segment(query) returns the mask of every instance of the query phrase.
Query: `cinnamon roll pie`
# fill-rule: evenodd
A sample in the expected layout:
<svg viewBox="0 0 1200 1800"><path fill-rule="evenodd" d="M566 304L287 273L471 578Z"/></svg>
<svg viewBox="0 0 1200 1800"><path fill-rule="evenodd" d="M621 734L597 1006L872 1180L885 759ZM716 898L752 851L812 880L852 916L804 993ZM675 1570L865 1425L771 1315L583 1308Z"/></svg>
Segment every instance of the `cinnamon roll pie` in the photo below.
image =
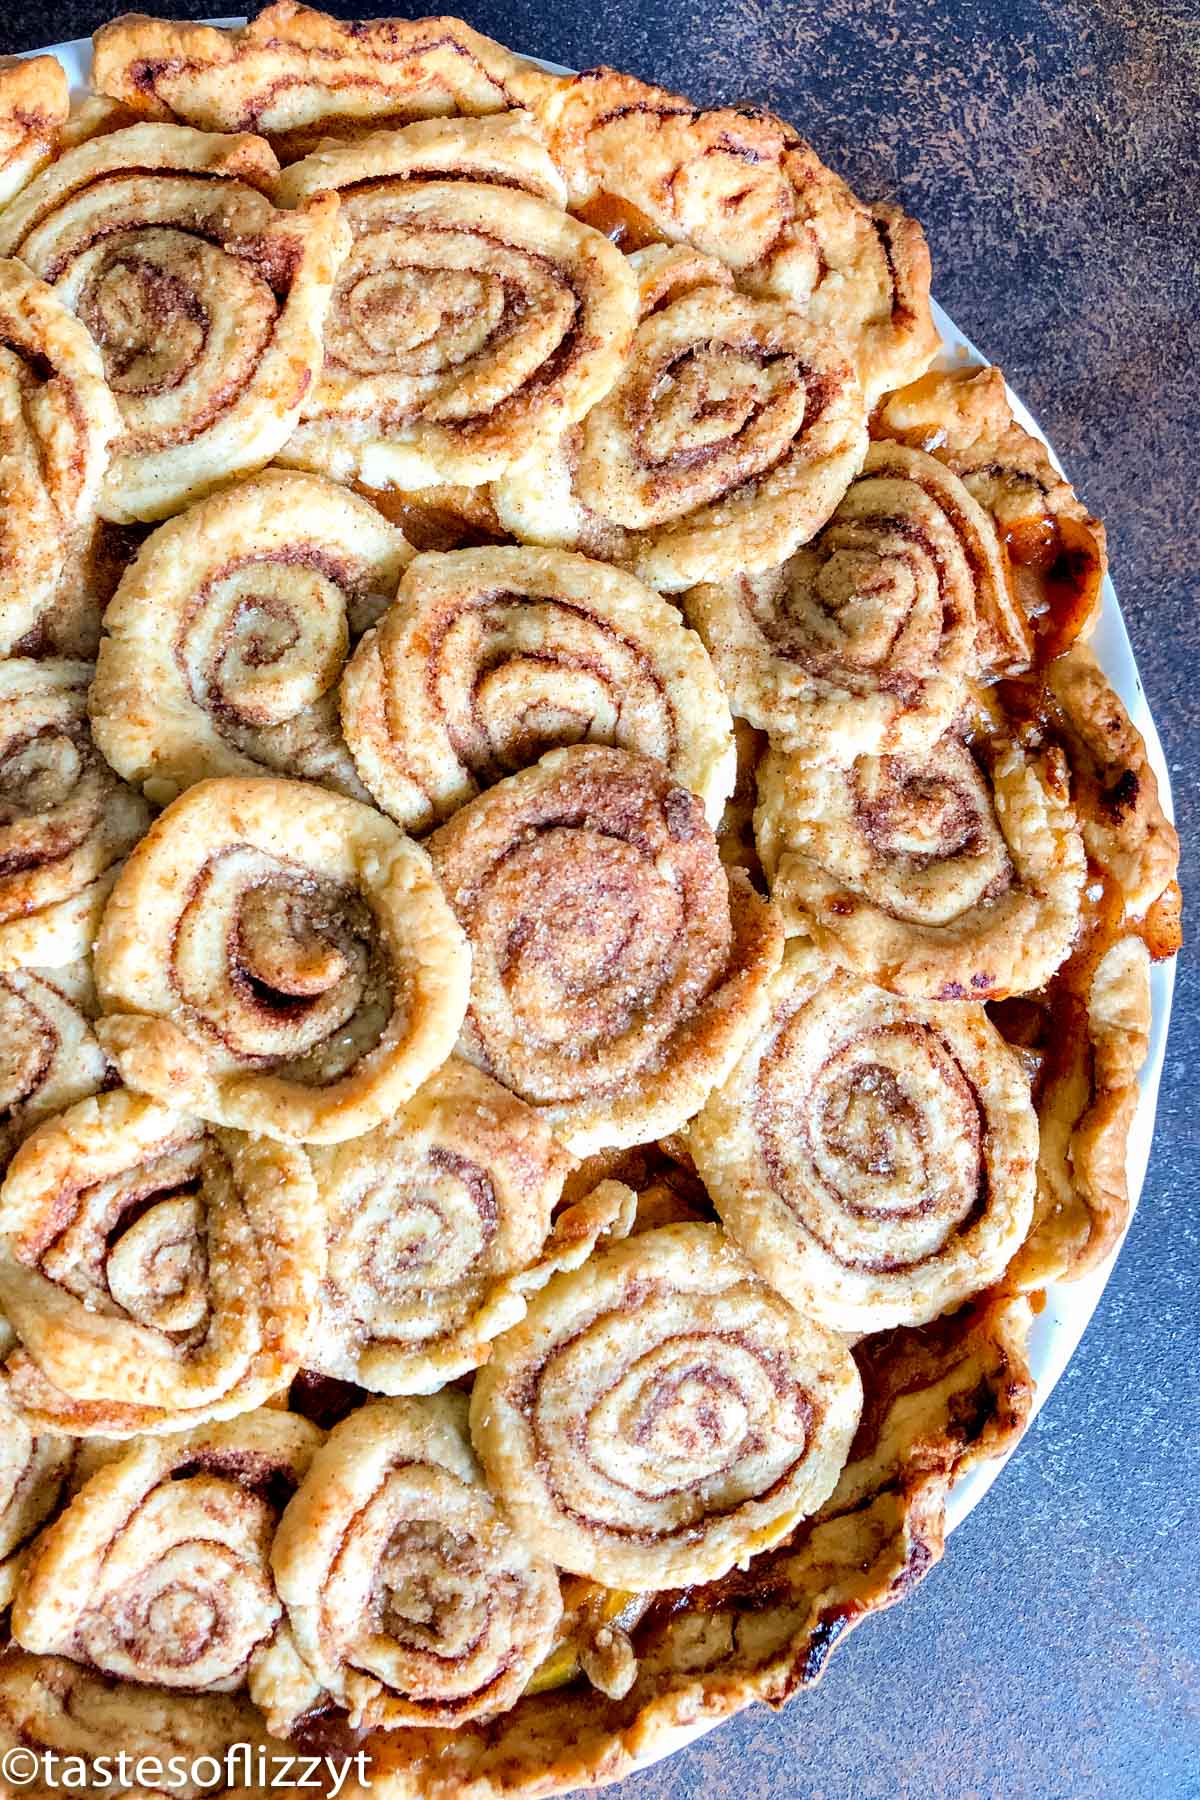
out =
<svg viewBox="0 0 1200 1800"><path fill-rule="evenodd" d="M811 1687L849 1630L910 1592L942 1555L953 1484L1014 1445L1030 1416L1043 1289L1099 1269L1129 1222L1126 1151L1151 1037L1151 963L1179 947L1178 845L1146 746L1088 646L1105 567L1105 533L1018 415L999 370L936 367L928 250L914 220L857 197L788 124L752 106L705 106L611 69L556 75L450 18L346 22L282 0L235 28L125 15L96 34L91 93L72 95L54 59L0 60L0 1619L0 1754L142 1758L131 1800L263 1800L262 1755L323 1759L346 1800L517 1800L616 1781L680 1733Z"/></svg>

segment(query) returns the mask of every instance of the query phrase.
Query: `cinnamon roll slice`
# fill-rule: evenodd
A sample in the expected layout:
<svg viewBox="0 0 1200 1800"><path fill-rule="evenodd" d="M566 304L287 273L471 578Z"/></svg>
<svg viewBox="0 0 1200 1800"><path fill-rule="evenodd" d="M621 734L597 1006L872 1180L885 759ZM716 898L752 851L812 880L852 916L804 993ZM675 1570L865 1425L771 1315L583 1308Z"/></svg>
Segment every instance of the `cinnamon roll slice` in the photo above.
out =
<svg viewBox="0 0 1200 1800"><path fill-rule="evenodd" d="M857 1334L932 1320L997 1281L1026 1236L1033 1212L1038 1132L1026 1074L979 1006L899 999L830 966L806 945L791 944L773 988L771 1013L732 1073L688 1130L689 1147L723 1222L762 1274L797 1307L838 1331Z"/></svg>
<svg viewBox="0 0 1200 1800"><path fill-rule="evenodd" d="M181 119L210 131L256 130L270 139L284 158L301 154L322 138L348 136L433 115L495 113L516 104L508 85L520 60L456 18L340 20L289 0L275 0L246 25L232 29L126 13L95 33L92 78L97 91L146 116Z"/></svg>
<svg viewBox="0 0 1200 1800"><path fill-rule="evenodd" d="M515 1702L554 1640L562 1606L555 1569L505 1524L481 1477L469 1444L466 1398L451 1391L425 1398L372 1402L336 1426L283 1517L272 1554L275 1576L300 1653L329 1693L349 1711L351 1726L450 1725L502 1713Z"/></svg>
<svg viewBox="0 0 1200 1800"><path fill-rule="evenodd" d="M982 1000L1038 988L1068 956L1077 927L1086 863L1065 757L1055 745L1026 750L1011 734L970 747L953 731L920 757L863 757L844 770L772 750L760 765L756 838L773 897L789 930L807 934L840 963L895 992L915 997Z"/></svg>
<svg viewBox="0 0 1200 1800"><path fill-rule="evenodd" d="M990 615L1008 587L993 523L958 480L932 457L897 444L872 443L861 471L818 536L774 571L696 587L684 599L685 612L707 644L734 711L770 734L776 745L820 760L849 763L858 755L922 754L947 730L964 699L966 678L976 671L976 617Z"/></svg>
<svg viewBox="0 0 1200 1800"><path fill-rule="evenodd" d="M634 280L619 252L604 237L540 196L556 178L537 142L487 120L467 131L463 125L417 127L321 153L288 172L282 190L294 203L316 204L322 193L336 187L354 242L340 271L326 325L323 370L282 459L374 487L416 489L438 483L479 484L499 475L578 420L612 386L636 320ZM431 145L439 131L447 139L439 156Z"/></svg>
<svg viewBox="0 0 1200 1800"><path fill-rule="evenodd" d="M460 811L429 840L433 863L472 947L471 994L459 1051L536 1108L574 1153L644 1142L679 1128L731 1066L762 1013L768 976L779 960L781 939L777 918L739 870L727 875L699 800L676 782L662 764L632 752L582 745L550 752L533 768L508 778Z"/></svg>
<svg viewBox="0 0 1200 1800"><path fill-rule="evenodd" d="M253 1800L254 1790L239 1783L238 1774L252 1775L260 1745L265 1755L287 1747L267 1745L260 1714L242 1694L194 1694L145 1686L101 1674L61 1657L37 1657L10 1648L0 1660L0 1751L19 1746L47 1759L44 1765L61 1771L67 1759L78 1759L91 1770L102 1757L115 1760L115 1746L126 1752L129 1767L140 1766L144 1777L151 1776L156 1761L163 1779L128 1791L132 1800L156 1800L168 1794L178 1800ZM27 1800L58 1800L64 1790L59 1780L37 1780L20 1788ZM198 1768L200 1780L191 1779L191 1769ZM48 1752L58 1760L51 1766Z"/></svg>
<svg viewBox="0 0 1200 1800"><path fill-rule="evenodd" d="M54 55L0 57L0 207L8 204L28 181L56 155L70 108L68 82L64 68Z"/></svg>
<svg viewBox="0 0 1200 1800"><path fill-rule="evenodd" d="M519 528L522 519L545 541L570 546L582 540L666 593L776 566L823 526L861 464L866 447L865 401L846 356L833 339L780 300L752 298L719 284L694 288L642 320L616 384L588 415L564 472L561 445L523 463L507 483L504 516Z"/></svg>
<svg viewBox="0 0 1200 1800"><path fill-rule="evenodd" d="M794 1310L758 1279L716 1226L683 1224L638 1234L551 1283L532 1303L527 1320L500 1339L476 1380L471 1402L472 1440L506 1514L529 1541L544 1545L561 1567L624 1589L675 1588L711 1579L776 1543L826 1500L841 1471L860 1415L861 1383L843 1342Z"/></svg>
<svg viewBox="0 0 1200 1800"><path fill-rule="evenodd" d="M149 812L141 797L112 773L92 742L85 713L90 666L79 662L10 658L0 662L0 967L7 970L72 963L89 951L119 863L147 827Z"/></svg>
<svg viewBox="0 0 1200 1800"><path fill-rule="evenodd" d="M1052 461L1045 446L1015 422L1001 370L990 368L932 372L883 400L873 425L880 435L922 447L954 471L973 496L994 517L1009 564L1012 604L981 613L983 664L997 671L1027 665L1031 655L1041 664L1064 652L1078 637L1088 635L1098 616L1107 558L1104 525L1087 511Z"/></svg>
<svg viewBox="0 0 1200 1800"><path fill-rule="evenodd" d="M320 1327L306 1354L306 1367L380 1393L429 1393L485 1361L491 1340L525 1314L526 1294L544 1283L556 1268L581 1262L604 1232L622 1223L626 1191L581 1199L552 1219L570 1161L536 1113L473 1066L451 1057L385 1125L342 1146L310 1153L327 1226L328 1271L322 1292Z"/></svg>
<svg viewBox="0 0 1200 1800"><path fill-rule="evenodd" d="M104 517L121 522L162 518L231 476L260 468L284 445L321 363L323 322L337 267L346 246L335 196L319 196L300 211L279 212L268 197L279 169L264 140L202 133L181 126L142 124L108 133L69 150L30 183L0 218L0 254L18 256L49 284L95 338L123 420L99 502Z"/></svg>
<svg viewBox="0 0 1200 1800"><path fill-rule="evenodd" d="M15 969L0 976L0 1175L6 1168L15 1150L41 1120L98 1091L110 1077L110 1064L92 1029L98 1009L89 962L83 960L55 969Z"/></svg>
<svg viewBox="0 0 1200 1800"><path fill-rule="evenodd" d="M269 1558L282 1505L303 1479L323 1435L305 1420L264 1409L245 1418L160 1439L144 1439L98 1470L39 1539L24 1571L12 1611L14 1639L26 1651L66 1658L123 1681L198 1694L230 1693L250 1682L253 1694L257 1666L268 1662L284 1613L272 1581Z"/></svg>
<svg viewBox="0 0 1200 1800"><path fill-rule="evenodd" d="M21 1345L9 1361L12 1395L28 1416L47 1429L121 1437L246 1412L279 1390L299 1368L315 1313L325 1245L313 1179L304 1155L293 1148L205 1129L194 1120L141 1097L120 1090L84 1100L40 1127L14 1155L0 1191L0 1300Z"/></svg>
<svg viewBox="0 0 1200 1800"><path fill-rule="evenodd" d="M120 429L120 419L98 350L83 325L72 316L55 292L17 260L0 259L0 654L8 654L33 637L81 552L95 513L113 441Z"/></svg>
<svg viewBox="0 0 1200 1800"><path fill-rule="evenodd" d="M421 849L369 807L303 783L227 777L192 786L162 814L130 859L107 905L96 949L96 980L104 1013L97 1032L128 1084L215 1122L283 1139L337 1143L383 1122L450 1053L463 1018L469 983L469 950Z"/></svg>
<svg viewBox="0 0 1200 1800"><path fill-rule="evenodd" d="M403 536L365 500L328 481L270 469L203 501L153 532L122 579L108 610L89 705L94 738L111 766L162 804L204 777L288 773L363 800L368 799L340 733L336 693L352 642L391 599L411 551Z"/></svg>
<svg viewBox="0 0 1200 1800"><path fill-rule="evenodd" d="M894 206L866 207L789 125L769 114L747 107L698 108L685 98L604 67L564 78L524 68L514 76L514 88L534 114L567 181L571 206L633 252L656 238L684 243L723 261L749 290L772 293L797 304L811 319L833 331L854 361L870 397L909 381L927 367L939 344L929 305L930 258L920 227Z"/></svg>
<svg viewBox="0 0 1200 1800"><path fill-rule="evenodd" d="M479 791L558 745L585 739L659 757L675 779L700 797L715 824L735 779L732 723L724 696L700 640L683 626L675 609L633 577L581 556L503 546L421 556L407 569L393 608L358 649L342 686L342 722L360 774L381 806L411 831L444 819Z"/></svg>

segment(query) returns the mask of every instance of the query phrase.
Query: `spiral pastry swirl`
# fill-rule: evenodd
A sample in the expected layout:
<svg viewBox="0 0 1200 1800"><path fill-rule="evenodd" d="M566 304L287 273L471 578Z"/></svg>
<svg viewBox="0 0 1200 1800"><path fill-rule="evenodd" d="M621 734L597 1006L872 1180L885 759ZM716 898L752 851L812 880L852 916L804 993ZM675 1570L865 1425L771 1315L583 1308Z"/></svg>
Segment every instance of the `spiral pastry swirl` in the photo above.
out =
<svg viewBox="0 0 1200 1800"><path fill-rule="evenodd" d="M979 1006L902 1000L829 965L806 945L792 944L775 983L770 1018L688 1131L695 1162L727 1229L761 1272L792 1304L838 1331L859 1334L932 1320L997 1280L1025 1237L1033 1212L1038 1135L1027 1076Z"/></svg>
<svg viewBox="0 0 1200 1800"><path fill-rule="evenodd" d="M94 514L120 418L98 352L86 329L70 314L54 291L17 261L0 259L0 654L9 654L35 631L57 595L73 557L78 554Z"/></svg>
<svg viewBox="0 0 1200 1800"><path fill-rule="evenodd" d="M984 1000L1039 987L1068 954L1077 927L1086 863L1064 757L1055 747L1029 752L1009 736L974 752L952 732L920 758L864 757L842 770L771 749L760 766L755 835L772 894L790 931L804 933L842 964L897 993L915 997Z"/></svg>
<svg viewBox="0 0 1200 1800"><path fill-rule="evenodd" d="M482 1480L467 1435L467 1401L452 1391L426 1398L373 1402L335 1427L281 1521L273 1554L275 1577L301 1655L334 1698L349 1709L351 1726L452 1725L502 1712L514 1703L553 1642L562 1607L556 1571L504 1524Z"/></svg>
<svg viewBox="0 0 1200 1800"><path fill-rule="evenodd" d="M288 0L275 0L246 25L233 29L126 14L105 25L95 36L92 78L96 90L135 112L158 118L175 117L209 131L261 131L286 159L304 154L315 142L403 124L430 115L496 113L516 103L509 84L522 63L512 53L455 18L340 20Z"/></svg>
<svg viewBox="0 0 1200 1800"><path fill-rule="evenodd" d="M316 1193L308 1164L300 1151L233 1133L207 1132L193 1120L145 1098L116 1090L82 1102L40 1127L15 1154L0 1192L0 1300L21 1344L9 1363L13 1396L29 1416L51 1428L118 1437L246 1412L280 1389L299 1367L315 1314L324 1247Z"/></svg>
<svg viewBox="0 0 1200 1800"><path fill-rule="evenodd" d="M110 1074L109 1063L91 1027L97 1007L89 964L82 961L52 970L17 969L0 976L0 1175L18 1146L41 1120L100 1090Z"/></svg>
<svg viewBox="0 0 1200 1800"><path fill-rule="evenodd" d="M283 1502L300 1484L323 1434L300 1418L264 1409L240 1419L160 1439L143 1439L95 1472L36 1543L13 1604L13 1637L22 1648L41 1654L65 1657L126 1681L199 1693L231 1693L243 1686L270 1651L284 1613L271 1578L269 1556Z"/></svg>
<svg viewBox="0 0 1200 1800"><path fill-rule="evenodd" d="M721 284L695 288L643 319L616 384L584 420L572 474L571 498L586 518L623 534L606 551L665 593L776 566L823 525L861 464L866 447L865 404L858 381L834 341L781 301L749 298ZM530 459L507 482L508 517L546 518L548 508L523 505L521 491L536 495L547 486L546 460ZM569 541L569 508L561 527L551 526L556 541ZM555 450L547 453L553 478Z"/></svg>
<svg viewBox="0 0 1200 1800"><path fill-rule="evenodd" d="M478 484L499 475L577 420L610 388L628 346L636 314L635 279L611 242L539 196L555 178L544 152L535 142L483 121L508 158L521 157L520 186L490 185L497 173L480 154L445 158L462 166L438 170L423 127L417 143L405 131L319 154L288 173L282 190L297 203L336 187L354 240L338 278L326 326L323 372L282 459L380 488L418 489L436 483Z"/></svg>
<svg viewBox="0 0 1200 1800"><path fill-rule="evenodd" d="M490 1340L525 1314L525 1296L565 1260L582 1261L603 1231L617 1222L619 1208L580 1202L561 1213L552 1232L552 1218L570 1162L536 1113L473 1066L451 1057L385 1125L344 1145L311 1152L328 1237L328 1271L323 1289L320 1327L306 1355L307 1367L382 1393L429 1393L484 1361Z"/></svg>
<svg viewBox="0 0 1200 1800"><path fill-rule="evenodd" d="M697 587L685 597L685 613L704 639L735 712L769 733L777 745L821 760L849 763L858 755L921 754L943 736L964 698L965 679L976 669L976 619L1008 585L993 525L960 482L936 459L898 444L874 443L862 470L819 535L776 571Z"/></svg>
<svg viewBox="0 0 1200 1800"><path fill-rule="evenodd" d="M123 578L108 610L89 705L94 738L110 765L162 804L203 777L288 773L362 800L368 799L343 741L337 718L337 688L355 636L390 598L411 552L404 538L365 500L332 483L272 469L206 499L152 534Z"/></svg>
<svg viewBox="0 0 1200 1800"><path fill-rule="evenodd" d="M986 668L1009 673L1034 661L1043 664L1062 654L1078 638L1089 634L1098 616L1107 558L1104 526L1090 515L1050 459L1045 445L1016 423L1001 370L994 368L934 371L883 399L874 423L879 433L926 449L956 473L973 497L994 519L1006 557L1010 580L1007 604L1002 594L994 610L981 606L981 661Z"/></svg>
<svg viewBox="0 0 1200 1800"><path fill-rule="evenodd" d="M499 1340L476 1380L471 1403L472 1440L507 1516L529 1541L544 1544L559 1565L615 1588L661 1589L716 1579L734 1565L777 1542L828 1498L844 1463L859 1417L862 1386L843 1343L789 1307L754 1275L717 1226L681 1224L639 1234L552 1282L532 1303L527 1320Z"/></svg>
<svg viewBox="0 0 1200 1800"><path fill-rule="evenodd" d="M52 286L95 338L123 420L99 501L104 517L121 522L162 518L231 476L264 466L287 440L322 359L322 326L335 272L346 245L335 196L320 196L301 211L281 213L266 196L279 167L263 139L212 135L173 125L141 124L109 133L70 149L28 186L0 219L0 254L17 255Z"/></svg>
<svg viewBox="0 0 1200 1800"><path fill-rule="evenodd" d="M357 650L342 688L342 722L360 773L381 806L411 831L439 821L500 777L535 762L546 749L583 740L611 744L659 758L677 781L701 798L710 821L717 822L734 780L733 726L723 694L699 640L682 625L675 610L632 576L577 556L504 546L419 557L402 580L395 606Z"/></svg>
<svg viewBox="0 0 1200 1800"><path fill-rule="evenodd" d="M459 1051L539 1110L575 1154L648 1141L680 1127L735 1060L761 1012L768 975L781 955L778 921L739 871L727 876L699 800L674 782L663 765L631 752L581 745L548 753L534 768L508 778L459 812L429 840L434 865L472 947L471 995Z"/></svg>
<svg viewBox="0 0 1200 1800"><path fill-rule="evenodd" d="M420 848L369 807L302 783L226 777L195 785L171 805L136 848L106 908L95 956L97 987L105 1014L97 1031L128 1084L219 1123L287 1140L337 1143L380 1124L450 1053L463 1018L469 983L469 950Z"/></svg>
<svg viewBox="0 0 1200 1800"><path fill-rule="evenodd" d="M56 967L76 960L89 950L118 864L145 829L149 815L143 799L113 774L94 746L88 728L86 705L90 666L76 661L10 658L0 662L0 968Z"/></svg>
<svg viewBox="0 0 1200 1800"><path fill-rule="evenodd" d="M250 1788L192 1780L188 1772L203 1759L211 1758L221 1770L233 1745L266 1748L261 1717L243 1696L183 1693L138 1685L102 1675L61 1657L37 1657L10 1648L0 1662L0 1752L18 1746L62 1759L75 1756L90 1768L120 1745L132 1766L141 1763L144 1773L150 1774L149 1758L157 1759L165 1778L174 1770L172 1785L137 1786L121 1790L125 1800L157 1800L167 1792L182 1800L255 1800ZM54 1800L64 1791L58 1781L37 1781L20 1789L29 1800Z"/></svg>

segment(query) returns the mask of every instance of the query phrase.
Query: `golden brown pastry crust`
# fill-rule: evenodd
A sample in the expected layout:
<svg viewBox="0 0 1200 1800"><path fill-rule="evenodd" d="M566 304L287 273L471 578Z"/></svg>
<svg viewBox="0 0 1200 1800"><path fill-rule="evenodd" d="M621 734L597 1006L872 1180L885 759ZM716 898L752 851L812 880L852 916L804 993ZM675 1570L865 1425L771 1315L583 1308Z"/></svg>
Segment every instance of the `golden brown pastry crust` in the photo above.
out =
<svg viewBox="0 0 1200 1800"><path fill-rule="evenodd" d="M459 1049L540 1110L557 1134L576 1154L644 1141L681 1127L733 1063L762 1013L768 979L782 951L779 921L739 872L727 876L699 801L652 759L626 751L581 745L548 753L533 768L508 778L462 809L429 840L434 867L472 947L471 995Z"/></svg>
<svg viewBox="0 0 1200 1800"><path fill-rule="evenodd" d="M1064 755L1056 745L1027 750L1010 734L979 746L979 755L953 731L921 757L863 757L844 770L771 749L759 767L755 836L774 899L790 932L811 935L821 948L850 968L896 993L930 998L982 1000L1039 987L1069 954L1078 923L1086 863Z"/></svg>
<svg viewBox="0 0 1200 1800"><path fill-rule="evenodd" d="M329 481L274 469L224 489L158 528L142 546L107 608L89 707L93 736L110 765L161 805L198 780L213 776L285 774L308 779L359 800L368 799L340 732L337 691L353 642L390 601L412 549L366 500Z"/></svg>
<svg viewBox="0 0 1200 1800"><path fill-rule="evenodd" d="M609 390L628 347L637 308L633 277L610 241L541 196L555 175L537 140L489 121L477 121L472 130L437 122L327 150L288 171L280 191L295 204L313 206L335 189L352 241L338 276L324 328L325 360L281 460L378 487L418 488L438 483L475 485L498 476L579 420ZM443 139L442 169L429 144Z"/></svg>
<svg viewBox="0 0 1200 1800"><path fill-rule="evenodd" d="M571 204L633 250L654 237L687 244L726 263L750 291L775 294L799 305L809 317L836 330L849 349L869 397L910 380L928 366L939 344L929 308L930 261L921 229L895 206L865 207L790 126L769 114L748 107L699 109L681 97L605 67L559 78L528 67L517 71L513 86L537 119L567 180Z"/></svg>
<svg viewBox="0 0 1200 1800"><path fill-rule="evenodd" d="M41 1125L14 1155L0 1191L0 1301L21 1345L8 1361L11 1394L27 1415L47 1429L122 1438L246 1412L275 1394L299 1368L313 1321L325 1255L317 1193L304 1154L295 1147L204 1130L197 1122L143 1097L116 1090L80 1102Z"/></svg>
<svg viewBox="0 0 1200 1800"><path fill-rule="evenodd" d="M129 1084L212 1120L285 1140L336 1143L376 1126L442 1062L453 1046L468 998L469 950L420 848L369 807L300 782L227 777L197 784L171 805L137 847L108 901L96 949L96 979L104 1014L97 1033Z"/></svg>
<svg viewBox="0 0 1200 1800"><path fill-rule="evenodd" d="M99 1090L111 1077L111 1066L91 1027L98 1009L88 958L53 969L14 969L0 976L0 1176L17 1148L39 1122Z"/></svg>
<svg viewBox="0 0 1200 1800"><path fill-rule="evenodd" d="M525 1321L502 1336L476 1378L471 1399L471 1439L505 1511L529 1542L543 1544L559 1566L617 1589L673 1589L713 1580L778 1542L822 1505L836 1485L862 1406L860 1381L842 1341L790 1307L758 1278L717 1226L682 1224L637 1234L553 1281L532 1301Z"/></svg>
<svg viewBox="0 0 1200 1800"><path fill-rule="evenodd" d="M676 610L635 578L609 566L562 552L500 546L420 557L405 574L394 605L355 653L342 684L342 719L360 774L379 805L408 830L419 831L444 818L503 775L528 765L555 745L586 741L640 751L664 762L676 780L702 798L709 821L717 822L734 780L733 731L728 705L700 640L683 626Z"/></svg>
<svg viewBox="0 0 1200 1800"><path fill-rule="evenodd" d="M57 294L16 259L0 259L0 513L0 654L33 646L55 603L79 576L74 566L85 554L120 417L97 350L84 326L70 314Z"/></svg>
<svg viewBox="0 0 1200 1800"><path fill-rule="evenodd" d="M281 212L268 198L279 167L264 139L203 133L177 125L139 124L91 139L67 151L30 183L0 217L0 254L19 257L56 290L96 338L124 421L100 496L101 514L118 522L160 519L228 478L265 465L287 440L321 363L323 323L335 275L347 245L335 196L318 196L299 211Z"/></svg>
<svg viewBox="0 0 1200 1800"><path fill-rule="evenodd" d="M526 459L504 484L503 517L535 542L590 550L629 567L649 584L669 593L777 564L823 525L866 454L865 405L859 385L839 343L782 300L747 297L720 283L688 289L642 319L616 383L588 415L576 437L550 446L540 457Z"/></svg>
<svg viewBox="0 0 1200 1800"><path fill-rule="evenodd" d="M351 24L287 0L276 0L245 26L231 30L128 13L102 27L94 37L93 83L100 92L149 117L181 119L210 131L256 131L272 140L286 160L325 136L340 136L442 114L488 114L515 104L508 85L521 60L456 18L379 19Z"/></svg>

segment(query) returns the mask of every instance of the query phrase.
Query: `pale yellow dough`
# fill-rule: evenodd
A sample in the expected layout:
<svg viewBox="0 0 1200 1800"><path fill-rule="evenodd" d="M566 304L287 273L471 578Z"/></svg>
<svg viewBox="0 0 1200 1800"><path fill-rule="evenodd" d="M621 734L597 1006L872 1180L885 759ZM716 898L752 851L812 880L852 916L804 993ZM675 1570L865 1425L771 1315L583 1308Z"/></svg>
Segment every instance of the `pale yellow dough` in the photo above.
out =
<svg viewBox="0 0 1200 1800"><path fill-rule="evenodd" d="M104 1014L96 1030L128 1084L218 1123L283 1139L330 1143L356 1136L382 1122L450 1052L461 1024L468 995L470 953L422 850L371 808L304 783L228 777L196 784L161 815L129 860L106 908L95 956L96 981Z"/></svg>
<svg viewBox="0 0 1200 1800"><path fill-rule="evenodd" d="M638 1234L550 1283L532 1303L526 1320L498 1341L475 1382L471 1402L472 1437L488 1478L515 1526L563 1566L617 1589L667 1589L712 1580L783 1538L828 1497L846 1459L862 1406L860 1378L842 1341L793 1309L758 1278L717 1226L683 1224Z"/></svg>

